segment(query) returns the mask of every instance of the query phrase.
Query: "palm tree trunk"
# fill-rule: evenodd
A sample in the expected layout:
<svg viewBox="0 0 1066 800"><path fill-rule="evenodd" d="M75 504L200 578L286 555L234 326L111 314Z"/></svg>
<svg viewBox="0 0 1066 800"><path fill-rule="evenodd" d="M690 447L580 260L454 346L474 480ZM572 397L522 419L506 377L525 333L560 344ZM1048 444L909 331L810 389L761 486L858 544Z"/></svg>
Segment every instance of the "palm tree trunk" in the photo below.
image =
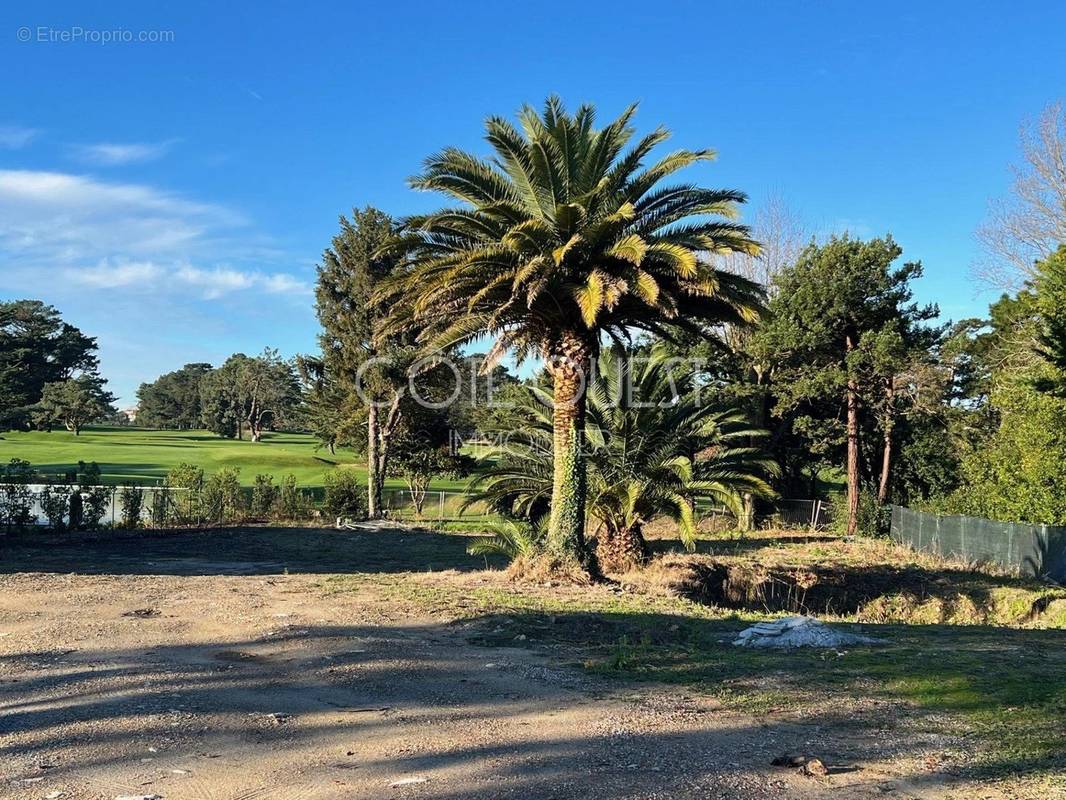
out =
<svg viewBox="0 0 1066 800"><path fill-rule="evenodd" d="M643 564L647 557L647 549L639 524L619 530L605 527L597 543L597 558L600 567L604 572L621 573Z"/></svg>
<svg viewBox="0 0 1066 800"><path fill-rule="evenodd" d="M553 487L547 539L549 548L555 556L584 563L588 560L584 535L586 488L586 474L582 448L586 397L585 390L591 359L590 349L583 339L572 334L564 333L556 351L548 361L553 380Z"/></svg>

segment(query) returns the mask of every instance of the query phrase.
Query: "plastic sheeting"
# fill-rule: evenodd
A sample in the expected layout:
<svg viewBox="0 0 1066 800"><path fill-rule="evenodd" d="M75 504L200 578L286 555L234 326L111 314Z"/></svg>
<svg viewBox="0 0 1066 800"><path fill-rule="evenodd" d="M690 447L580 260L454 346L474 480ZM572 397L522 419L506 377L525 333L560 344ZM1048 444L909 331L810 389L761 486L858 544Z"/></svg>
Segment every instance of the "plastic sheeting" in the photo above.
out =
<svg viewBox="0 0 1066 800"><path fill-rule="evenodd" d="M894 540L920 551L938 554L946 558L967 563L991 563L1017 571L1023 575L1048 577L1057 581L1066 581L1066 527L1001 522L958 515L939 516L916 511L898 506L892 506L891 535Z"/></svg>

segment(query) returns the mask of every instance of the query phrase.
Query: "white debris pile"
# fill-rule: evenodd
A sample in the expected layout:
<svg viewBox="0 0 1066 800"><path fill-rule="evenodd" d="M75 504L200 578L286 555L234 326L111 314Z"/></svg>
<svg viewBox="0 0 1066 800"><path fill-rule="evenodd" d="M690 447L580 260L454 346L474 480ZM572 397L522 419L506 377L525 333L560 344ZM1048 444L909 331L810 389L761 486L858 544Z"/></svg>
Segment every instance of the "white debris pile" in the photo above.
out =
<svg viewBox="0 0 1066 800"><path fill-rule="evenodd" d="M802 647L834 648L862 644L879 644L881 640L835 629L815 618L804 616L790 616L771 622L759 623L740 632L734 641L733 645L757 648L771 648L788 649Z"/></svg>

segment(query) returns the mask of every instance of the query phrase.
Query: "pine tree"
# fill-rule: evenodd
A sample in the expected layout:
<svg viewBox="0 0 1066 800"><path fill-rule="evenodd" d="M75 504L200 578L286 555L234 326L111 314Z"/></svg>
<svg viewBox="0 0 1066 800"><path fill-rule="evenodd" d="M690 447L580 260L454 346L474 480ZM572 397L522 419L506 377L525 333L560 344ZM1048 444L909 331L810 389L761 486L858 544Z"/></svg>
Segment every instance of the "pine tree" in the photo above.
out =
<svg viewBox="0 0 1066 800"><path fill-rule="evenodd" d="M316 287L316 311L323 330L319 337L321 352L307 410L313 416L310 425L329 447L341 443L357 446L364 443L368 468L368 509L371 519L380 516L382 491L387 470L391 440L400 422L410 366L417 352L406 334L385 335L380 327L387 308L374 293L380 282L394 271L398 258L379 253L395 232L391 218L379 209L369 207L353 210L351 219L340 216L340 230L322 256ZM355 438L350 433L360 425L365 425L366 437Z"/></svg>
<svg viewBox="0 0 1066 800"><path fill-rule="evenodd" d="M882 479L887 487L898 376L915 357L939 338L941 330L920 325L938 315L937 307L912 304L911 281L921 276L920 262L892 266L903 250L889 237L863 241L846 236L831 238L825 245L809 245L794 263L777 275L769 322L758 335L758 347L773 363L776 409L779 416L792 415L793 428L803 431L811 450L824 453L835 449L841 438L845 444L848 499L848 533L855 533L857 526L864 413L879 409L883 412Z"/></svg>

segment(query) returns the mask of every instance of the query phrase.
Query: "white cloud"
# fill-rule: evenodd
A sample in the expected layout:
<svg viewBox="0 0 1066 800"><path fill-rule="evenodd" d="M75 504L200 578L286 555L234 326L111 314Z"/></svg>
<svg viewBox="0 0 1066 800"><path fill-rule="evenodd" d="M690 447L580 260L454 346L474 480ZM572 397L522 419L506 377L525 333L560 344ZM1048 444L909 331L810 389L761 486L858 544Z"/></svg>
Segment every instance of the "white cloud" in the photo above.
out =
<svg viewBox="0 0 1066 800"><path fill-rule="evenodd" d="M175 144L177 140L168 140L163 142L153 143L103 143L74 145L71 149L72 154L78 159L94 165L107 166L118 166L127 164L147 162L161 157Z"/></svg>
<svg viewBox="0 0 1066 800"><path fill-rule="evenodd" d="M122 287L141 285L158 278L162 273L161 268L150 262L140 262L119 264L115 265L103 262L96 266L82 269L69 269L65 271L66 277L76 283L95 288L110 289Z"/></svg>
<svg viewBox="0 0 1066 800"><path fill-rule="evenodd" d="M75 284L98 289L135 288L150 292L193 290L204 299L214 300L235 292L253 290L282 295L305 295L311 292L310 286L291 275L283 273L267 274L255 271L247 271L221 266L206 269L187 264L166 267L152 262L119 262L104 261L92 267L70 268L64 270L65 278Z"/></svg>
<svg viewBox="0 0 1066 800"><path fill-rule="evenodd" d="M289 274L281 273L275 273L264 278L263 284L266 291L276 294L310 294L312 290L308 284L295 278Z"/></svg>
<svg viewBox="0 0 1066 800"><path fill-rule="evenodd" d="M206 299L215 299L231 292L252 288L257 282L259 276L253 273L248 273L229 268L217 267L207 270L189 266L181 266L174 275L178 282L191 286L201 288Z"/></svg>
<svg viewBox="0 0 1066 800"><path fill-rule="evenodd" d="M268 269L282 259L268 239L251 227L241 215L221 206L200 202L143 184L107 181L88 176L57 172L0 169L0 270L5 290L42 294L58 276L69 288L107 290L113 302L119 290L134 298L148 294L167 296L168 301L214 300L238 293L256 292L281 297L307 296L311 287L294 275Z"/></svg>
<svg viewBox="0 0 1066 800"><path fill-rule="evenodd" d="M219 206L197 202L144 185L101 181L87 176L55 172L19 170L0 170L0 255L8 261L31 265L82 264L112 257L135 261L164 256L187 259L209 251L216 258L221 244L217 238L224 232L245 225L241 216Z"/></svg>
<svg viewBox="0 0 1066 800"><path fill-rule="evenodd" d="M311 292L310 286L292 275L284 273L267 274L256 271L245 271L227 267L217 267L206 269L183 265L174 272L172 276L176 284L203 289L204 299L216 299L232 292L247 290L261 290L272 294L291 295L305 295Z"/></svg>
<svg viewBox="0 0 1066 800"><path fill-rule="evenodd" d="M19 149L27 145L38 135L39 130L17 126L0 126L0 149Z"/></svg>

